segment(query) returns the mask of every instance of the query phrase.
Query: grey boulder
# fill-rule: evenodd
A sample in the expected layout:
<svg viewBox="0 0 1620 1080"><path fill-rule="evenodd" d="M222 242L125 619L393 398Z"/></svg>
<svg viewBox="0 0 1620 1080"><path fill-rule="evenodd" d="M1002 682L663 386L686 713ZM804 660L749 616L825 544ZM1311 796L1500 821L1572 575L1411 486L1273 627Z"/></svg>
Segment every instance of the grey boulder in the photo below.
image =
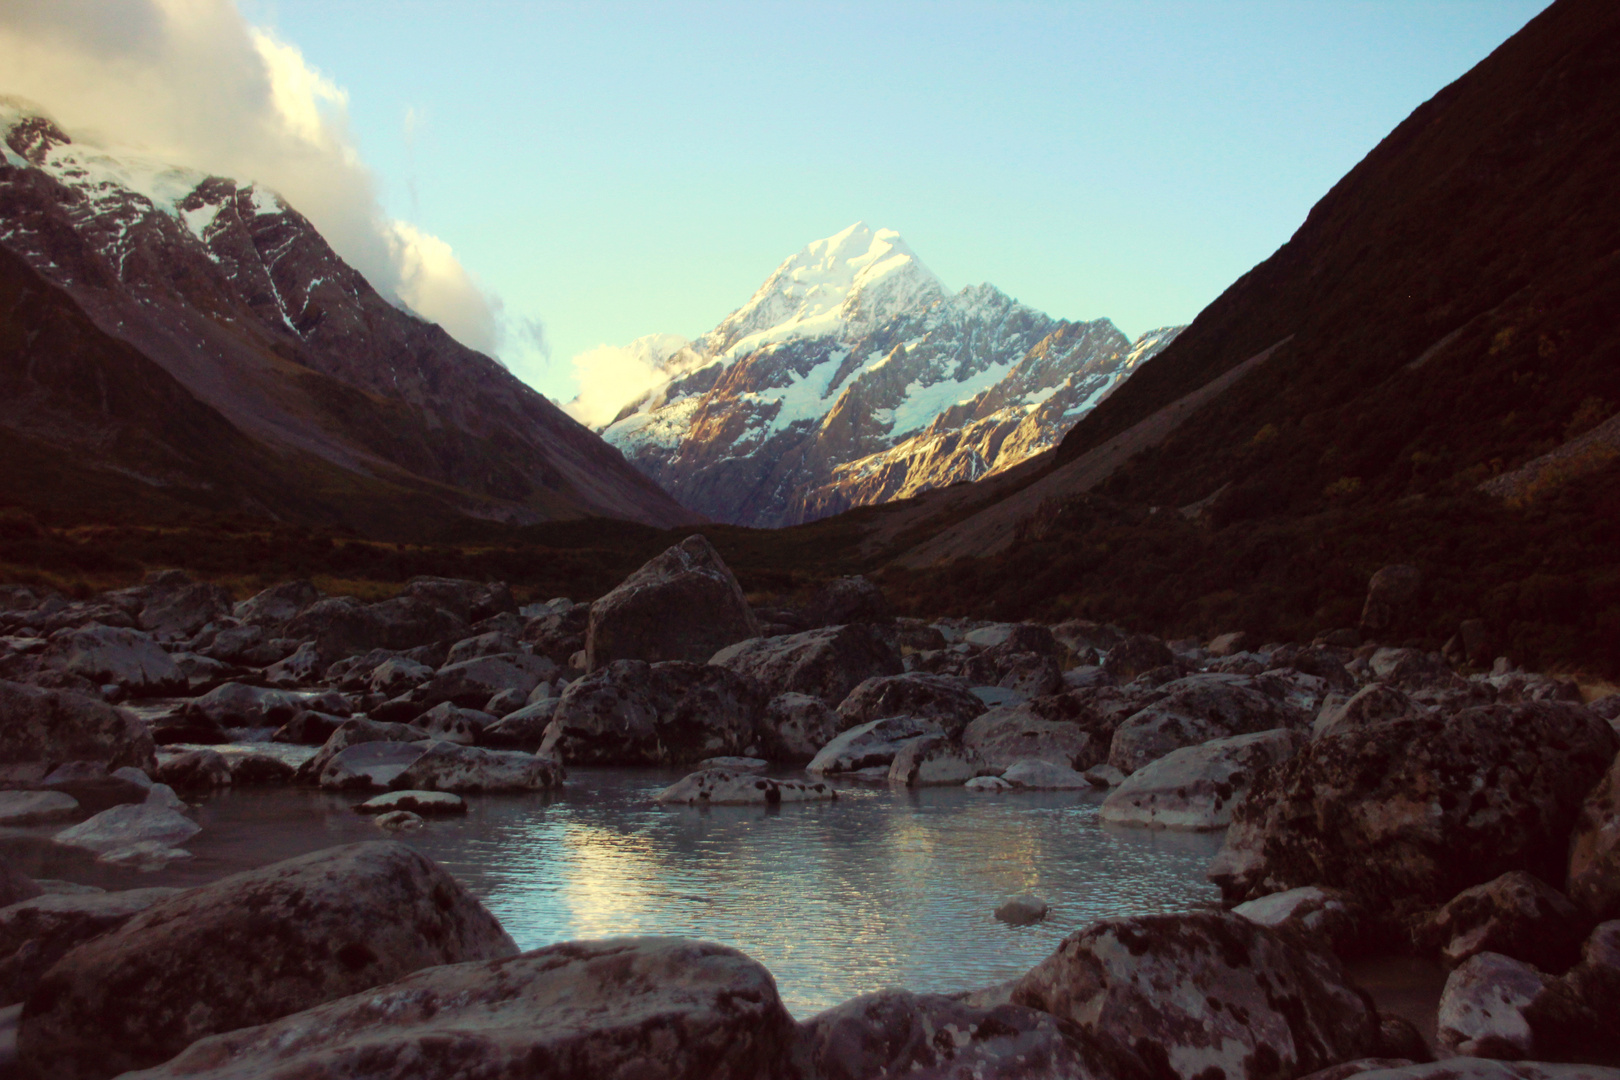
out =
<svg viewBox="0 0 1620 1080"><path fill-rule="evenodd" d="M924 737L944 735L943 730L935 722L906 716L900 716L876 720L851 728L841 733L823 747L806 767L806 771L814 775L843 774L880 766L888 768L907 744Z"/></svg>
<svg viewBox="0 0 1620 1080"><path fill-rule="evenodd" d="M154 766L154 742L146 726L129 713L80 694L0 681L0 775L18 781L43 780L48 767L64 761L92 760L105 763L110 768L129 766L145 769Z"/></svg>
<svg viewBox="0 0 1620 1080"><path fill-rule="evenodd" d="M423 744L424 750L388 783L395 789L458 792L547 792L562 788L565 776L564 769L554 757L520 751L501 751L436 741Z"/></svg>
<svg viewBox="0 0 1620 1080"><path fill-rule="evenodd" d="M899 654L890 642L872 626L858 623L817 629L790 635L745 640L714 653L708 662L756 680L772 696L792 691L816 696L827 702L842 702L862 682L875 676L898 675L905 669Z"/></svg>
<svg viewBox="0 0 1620 1080"><path fill-rule="evenodd" d="M402 844L379 841L332 848L231 876L150 905L116 930L76 948L45 973L28 1000L17 1043L22 1066L64 1080L95 1080L162 1063L205 1036L264 1023L393 980L425 967L510 956L518 951L494 918L443 869Z"/></svg>
<svg viewBox="0 0 1620 1080"><path fill-rule="evenodd" d="M151 696L183 692L187 687L187 680L174 661L150 635L133 629L90 624L54 638L47 654L49 660L68 672L85 678L98 685L112 684L135 696Z"/></svg>
<svg viewBox="0 0 1620 1080"><path fill-rule="evenodd" d="M141 843L157 843L169 848L177 847L202 830L195 822L171 808L153 804L127 804L113 807L54 835L53 842L103 855Z"/></svg>
<svg viewBox="0 0 1620 1080"><path fill-rule="evenodd" d="M786 803L836 800L836 792L827 784L820 782L804 782L768 778L754 773L722 768L708 768L689 775L656 795L653 800L660 803L697 805L778 805Z"/></svg>
<svg viewBox="0 0 1620 1080"><path fill-rule="evenodd" d="M804 1074L824 1080L869 1080L882 1077L914 1077L920 1080L1104 1080L1135 1076L1128 1054L1105 1040L1038 1010L1008 1003L983 1008L948 996L889 989L854 998L802 1023L796 1055Z"/></svg>
<svg viewBox="0 0 1620 1080"><path fill-rule="evenodd" d="M1347 979L1330 953L1309 949L1233 914L1198 913L1107 919L1069 935L1053 955L1030 971L1012 988L1011 1001L1051 1013L1132 1049L1156 1075L1191 1080L1199 1076L1258 1077L1295 1076L1374 1052L1379 1038L1379 1018L1369 1002Z"/></svg>
<svg viewBox="0 0 1620 1080"><path fill-rule="evenodd" d="M123 925L129 918L160 900L179 894L182 890L175 888L150 888L123 891L41 895L0 909L0 1007L22 1001L31 993L40 976L74 947Z"/></svg>
<svg viewBox="0 0 1620 1080"><path fill-rule="evenodd" d="M787 1076L796 1031L768 971L739 952L722 946L673 938L614 938L553 945L509 959L438 967L268 1024L207 1038L159 1068L129 1076L124 1080L303 1080L366 1080L377 1077L412 1077L428 1080L475 1077L485 1080L574 1080L586 1077L673 1080L776 1080Z"/></svg>
<svg viewBox="0 0 1620 1080"><path fill-rule="evenodd" d="M1259 771L1292 756L1306 740L1304 734L1287 728L1217 739L1176 750L1130 774L1105 800L1098 814L1104 822L1170 829L1213 830L1227 827L1234 806L1246 794Z"/></svg>
<svg viewBox="0 0 1620 1080"><path fill-rule="evenodd" d="M985 711L986 705L973 693L967 680L954 676L912 672L898 675L880 675L861 681L836 708L846 727L890 716L907 715L936 721L949 735L957 736L970 721Z"/></svg>

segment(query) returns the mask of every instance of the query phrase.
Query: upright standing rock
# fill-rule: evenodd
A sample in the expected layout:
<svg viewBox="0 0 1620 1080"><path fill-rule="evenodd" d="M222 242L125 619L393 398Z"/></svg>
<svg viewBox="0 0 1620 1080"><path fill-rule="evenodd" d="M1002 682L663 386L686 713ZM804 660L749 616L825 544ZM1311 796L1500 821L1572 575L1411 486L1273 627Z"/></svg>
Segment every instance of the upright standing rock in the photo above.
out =
<svg viewBox="0 0 1620 1080"><path fill-rule="evenodd" d="M759 635L761 631L732 572L705 537L695 534L656 557L591 606L585 646L588 670L595 670L618 658L651 661L682 660L703 663L723 647Z"/></svg>

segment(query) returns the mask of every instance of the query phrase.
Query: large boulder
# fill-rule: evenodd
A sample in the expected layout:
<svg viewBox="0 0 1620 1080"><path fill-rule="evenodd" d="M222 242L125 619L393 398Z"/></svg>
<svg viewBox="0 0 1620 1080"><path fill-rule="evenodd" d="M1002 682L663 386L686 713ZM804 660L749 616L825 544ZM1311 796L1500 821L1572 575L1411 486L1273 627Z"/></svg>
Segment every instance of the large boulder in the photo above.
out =
<svg viewBox="0 0 1620 1080"><path fill-rule="evenodd" d="M1120 681L1128 681L1149 671L1174 664L1175 658L1168 646L1160 639L1147 634L1136 634L1128 637L1108 650L1103 666L1111 676Z"/></svg>
<svg viewBox="0 0 1620 1080"><path fill-rule="evenodd" d="M170 571L162 575L162 583L154 586L138 617L138 626L160 640L169 641L191 637L208 624L232 612L233 602L229 592L218 585L194 582L179 572Z"/></svg>
<svg viewBox="0 0 1620 1080"><path fill-rule="evenodd" d="M681 1080L786 1080L796 1027L780 1001L770 973L743 954L723 946L679 938L610 938L557 944L505 960L443 966L261 1026L205 1039L162 1067L130 1076L125 1080L291 1080L295 1077L347 1080L380 1077L570 1080L589 1078Z"/></svg>
<svg viewBox="0 0 1620 1080"><path fill-rule="evenodd" d="M450 745L423 741L406 742L387 740L360 742L346 747L330 757L313 778L324 790L373 790L389 788L426 753L430 745Z"/></svg>
<svg viewBox="0 0 1620 1080"><path fill-rule="evenodd" d="M1006 1003L982 1008L945 995L919 995L898 988L860 996L803 1022L795 1055L803 1075L824 1080L868 1080L872 1078L903 1077L973 1080L1039 1080L1065 1078L1095 1080L1134 1080L1141 1070L1130 1054L1109 1040L1036 1009Z"/></svg>
<svg viewBox="0 0 1620 1080"><path fill-rule="evenodd" d="M774 696L768 703L759 725L760 753L769 760L795 764L807 763L828 742L845 728L843 717L819 697L791 691Z"/></svg>
<svg viewBox="0 0 1620 1080"><path fill-rule="evenodd" d="M1233 807L1244 796L1260 771L1293 755L1307 739L1303 733L1288 729L1276 729L1218 739L1175 750L1129 775L1103 802L1098 815L1105 822L1171 829L1208 830L1225 828L1229 824Z"/></svg>
<svg viewBox="0 0 1620 1080"><path fill-rule="evenodd" d="M1378 928L1365 907L1344 891L1308 886L1268 895L1234 906L1233 913L1274 930L1287 930L1318 940L1342 957L1362 955L1379 947Z"/></svg>
<svg viewBox="0 0 1620 1080"><path fill-rule="evenodd" d="M318 781L330 760L351 746L373 742L390 742L411 743L427 738L427 732L408 724L379 722L357 717L345 721L336 728L313 757L299 768L299 778L311 782Z"/></svg>
<svg viewBox="0 0 1620 1080"><path fill-rule="evenodd" d="M1160 688L1168 693L1120 723L1111 743L1108 763L1128 774L1180 748L1231 736L1306 725L1308 716L1278 698L1224 675L1203 675L1177 680Z"/></svg>
<svg viewBox="0 0 1620 1080"><path fill-rule="evenodd" d="M531 644L535 655L544 656L561 665L566 665L573 655L584 650L590 615L591 604L575 603L565 598L559 598L545 605L543 610L529 619L523 626L522 640Z"/></svg>
<svg viewBox="0 0 1620 1080"><path fill-rule="evenodd" d="M1572 1004L1587 1020L1583 1032L1567 1033L1571 1054L1585 1060L1599 1060L1620 1063L1620 921L1611 920L1596 926L1583 946L1580 961L1562 978L1562 985Z"/></svg>
<svg viewBox="0 0 1620 1080"><path fill-rule="evenodd" d="M1342 887L1405 912L1441 904L1466 888L1518 869L1550 881L1561 878L1569 836L1584 795L1614 760L1617 739L1608 725L1582 707L1561 703L1535 703L1516 706L1482 706L1449 713L1400 714L1339 721L1286 762L1265 771L1233 813L1233 824L1209 874L1231 901L1311 884Z"/></svg>
<svg viewBox="0 0 1620 1080"><path fill-rule="evenodd" d="M1563 1040L1556 1034L1581 1025L1573 1002L1556 979L1519 960L1491 952L1480 952L1456 968L1447 979L1439 1005L1437 1031L1439 1047L1457 1056L1521 1060L1562 1057Z"/></svg>
<svg viewBox="0 0 1620 1080"><path fill-rule="evenodd" d="M1620 917L1620 757L1617 757L1583 802L1573 830L1567 870L1568 896L1595 919L1606 920Z"/></svg>
<svg viewBox="0 0 1620 1080"><path fill-rule="evenodd" d="M894 757L888 775L889 784L910 787L957 785L989 772L977 755L944 734L912 740L904 745Z"/></svg>
<svg viewBox="0 0 1620 1080"><path fill-rule="evenodd" d="M697 805L777 805L784 803L834 800L838 796L830 786L821 782L803 782L770 778L724 768L707 768L683 778L655 796L653 801L661 803Z"/></svg>
<svg viewBox="0 0 1620 1080"><path fill-rule="evenodd" d="M874 676L858 684L838 706L837 711L846 727L890 716L905 715L934 720L952 736L958 735L967 724L986 710L984 702L971 692L971 686L966 680L952 676L913 672L898 675Z"/></svg>
<svg viewBox="0 0 1620 1080"><path fill-rule="evenodd" d="M196 710L221 727L279 727L293 718L302 707L299 697L286 691L234 682L227 682L211 690L193 703Z"/></svg>
<svg viewBox="0 0 1620 1080"><path fill-rule="evenodd" d="M464 708L481 709L496 694L507 690L515 691L525 697L538 685L555 677L559 669L548 658L519 653L476 657L448 664L438 670L432 679L415 691L413 698L425 708L448 702Z"/></svg>
<svg viewBox="0 0 1620 1080"><path fill-rule="evenodd" d="M653 662L673 660L703 662L727 645L760 635L760 628L733 574L707 539L695 534L655 557L591 605L585 644L587 668L594 671L615 660L632 659Z"/></svg>
<svg viewBox="0 0 1620 1080"><path fill-rule="evenodd" d="M401 596L453 613L457 618L472 624L506 613L517 613L518 606L510 589L504 582L479 582L470 580L428 576L418 576L411 579L401 591Z"/></svg>
<svg viewBox="0 0 1620 1080"><path fill-rule="evenodd" d="M1379 1017L1364 994L1349 982L1330 953L1313 949L1228 912L1104 919L1068 936L1053 954L1017 982L1011 996L1013 1003L1046 1011L1132 1050L1152 1075L1185 1079L1215 1076L1253 1080L1281 1080L1374 1052L1379 1038Z"/></svg>
<svg viewBox="0 0 1620 1080"><path fill-rule="evenodd" d="M992 708L969 723L961 735L963 746L975 752L988 768L1005 769L1017 761L1034 758L1082 770L1107 761L1108 750L1119 718L1092 707L1091 692L1076 691Z"/></svg>
<svg viewBox="0 0 1620 1080"><path fill-rule="evenodd" d="M293 580L272 586L233 606L233 616L244 623L271 629L280 629L322 598L320 591L308 580Z"/></svg>
<svg viewBox="0 0 1620 1080"><path fill-rule="evenodd" d="M0 791L0 826L21 826L52 823L72 819L80 812L80 801L65 791L50 790L46 791Z"/></svg>
<svg viewBox="0 0 1620 1080"><path fill-rule="evenodd" d="M752 638L727 647L714 654L709 662L757 680L773 696L792 691L818 696L830 704L841 702L861 683L870 677L901 674L905 668L896 649L869 624L849 624L771 638Z"/></svg>
<svg viewBox="0 0 1620 1080"><path fill-rule="evenodd" d="M96 1080L164 1062L203 1036L261 1024L401 977L420 968L515 955L517 949L492 916L441 867L402 844L378 841L328 849L225 878L151 905L113 932L73 949L45 974L27 1001L17 1043L23 1067L64 1080Z"/></svg>
<svg viewBox="0 0 1620 1080"><path fill-rule="evenodd" d="M177 847L201 831L201 827L189 818L171 808L151 803L117 805L55 834L53 839L56 843L102 855L144 843L158 844L168 848Z"/></svg>
<svg viewBox="0 0 1620 1080"><path fill-rule="evenodd" d="M718 666L676 661L649 664L636 660L620 660L573 682L562 695L540 747L540 753L556 755L569 764L691 764L710 757L747 754L757 741L759 721L768 699L755 681Z"/></svg>
<svg viewBox="0 0 1620 1080"><path fill-rule="evenodd" d="M827 775L857 772L864 769L882 767L888 770L896 756L910 743L923 737L944 735L943 729L934 721L904 716L898 716L868 722L842 732L826 745L806 767L806 771L814 775Z"/></svg>
<svg viewBox="0 0 1620 1080"><path fill-rule="evenodd" d="M187 687L187 680L174 661L150 635L134 629L91 624L54 637L47 655L50 662L97 685L113 684L134 696L152 696L183 692Z"/></svg>
<svg viewBox="0 0 1620 1080"><path fill-rule="evenodd" d="M1575 962L1589 924L1568 899L1539 879L1521 871L1511 871L1491 881L1463 891L1423 922L1414 936L1420 946L1438 949L1445 965L1452 968L1481 952L1499 953L1531 964L1545 971L1562 971Z"/></svg>
<svg viewBox="0 0 1620 1080"><path fill-rule="evenodd" d="M494 723L487 726L479 733L477 744L495 749L523 750L535 753L543 743L545 733L554 717L559 698L545 698L504 715Z"/></svg>
<svg viewBox="0 0 1620 1080"><path fill-rule="evenodd" d="M146 726L129 713L81 694L0 681L0 774L21 782L42 779L49 769L62 762L90 760L108 763L109 769L125 766L148 769L154 765L154 743Z"/></svg>
<svg viewBox="0 0 1620 1080"><path fill-rule="evenodd" d="M893 619L893 612L885 596L877 585L860 574L832 579L817 589L803 607L804 625L809 628L860 623L879 623Z"/></svg>
<svg viewBox="0 0 1620 1080"><path fill-rule="evenodd" d="M391 788L454 792L492 792L551 791L561 788L566 773L555 758L519 751L492 750L435 740L388 783Z"/></svg>
<svg viewBox="0 0 1620 1080"><path fill-rule="evenodd" d="M349 597L324 598L306 608L287 624L283 632L287 637L313 643L320 657L329 664L343 658L378 649L404 651L440 642L461 640L467 636L467 622L455 614L416 597L401 596L369 606Z"/></svg>
<svg viewBox="0 0 1620 1080"><path fill-rule="evenodd" d="M45 894L0 908L0 1007L23 1001L32 991L41 976L72 948L121 926L139 912L182 891L177 888L150 888L110 892Z"/></svg>

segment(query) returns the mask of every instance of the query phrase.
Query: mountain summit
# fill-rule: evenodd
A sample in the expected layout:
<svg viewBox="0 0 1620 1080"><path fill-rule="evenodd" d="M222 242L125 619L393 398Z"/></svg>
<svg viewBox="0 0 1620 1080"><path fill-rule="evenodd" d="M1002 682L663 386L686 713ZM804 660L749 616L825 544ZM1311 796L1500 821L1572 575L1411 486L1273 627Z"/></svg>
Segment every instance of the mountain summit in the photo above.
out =
<svg viewBox="0 0 1620 1080"><path fill-rule="evenodd" d="M335 253L308 220L270 191L249 182L192 172L116 149L80 144L37 109L0 99L0 286L10 301L0 312L0 440L11 462L0 495L23 506L90 517L239 512L406 537L466 517L523 522L599 514L663 525L693 518L594 435L493 361L389 302Z"/></svg>
<svg viewBox="0 0 1620 1080"><path fill-rule="evenodd" d="M661 379L616 410L602 434L686 505L717 519L757 526L789 525L999 472L1053 445L1133 368L1172 341L1178 328L1160 329L1132 343L1107 320L1069 324L1028 308L986 283L950 294L895 231L857 223L832 236L812 242L779 265L747 302L697 341L672 350L667 336L638 339L631 347Z"/></svg>

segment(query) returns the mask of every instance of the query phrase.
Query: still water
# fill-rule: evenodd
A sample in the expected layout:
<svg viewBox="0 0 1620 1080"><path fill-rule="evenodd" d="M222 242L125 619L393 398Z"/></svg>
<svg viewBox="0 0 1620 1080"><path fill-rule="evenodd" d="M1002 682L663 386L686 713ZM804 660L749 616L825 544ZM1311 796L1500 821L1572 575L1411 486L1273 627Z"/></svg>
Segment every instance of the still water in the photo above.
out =
<svg viewBox="0 0 1620 1080"><path fill-rule="evenodd" d="M571 939L645 933L695 936L737 946L772 970L788 1008L800 1018L861 993L894 984L922 992L981 987L1019 975L1051 953L1065 934L1101 916L1184 910L1216 897L1202 877L1221 837L1102 827L1097 815L1098 796L1073 792L981 794L954 787L908 791L869 786L843 787L837 802L766 809L658 807L650 799L681 772L573 768L560 796L470 796L468 817L436 820L404 840L448 867L492 910L523 949ZM381 836L375 825L349 808L361 798L288 789L230 791L203 801L197 814L204 831L186 845L197 858L151 874L108 868L47 843L53 827L0 831L0 850L31 874L119 888L193 884L323 847ZM1046 923L1014 929L993 920L992 911L1005 897L1028 889L1042 894L1053 908Z"/></svg>

